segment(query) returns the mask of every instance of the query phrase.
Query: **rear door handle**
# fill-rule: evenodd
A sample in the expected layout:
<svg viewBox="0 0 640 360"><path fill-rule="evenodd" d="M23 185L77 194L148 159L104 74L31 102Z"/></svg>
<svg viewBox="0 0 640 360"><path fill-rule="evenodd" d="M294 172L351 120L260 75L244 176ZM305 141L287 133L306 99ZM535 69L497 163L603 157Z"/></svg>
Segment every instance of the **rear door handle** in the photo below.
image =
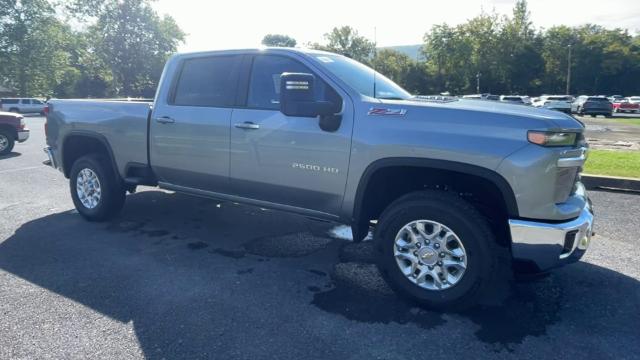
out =
<svg viewBox="0 0 640 360"><path fill-rule="evenodd" d="M170 124L175 122L176 121L172 118L167 116L162 116L164 117L159 117L155 118L155 121L162 124Z"/></svg>
<svg viewBox="0 0 640 360"><path fill-rule="evenodd" d="M259 125L252 122L244 122L242 123L237 123L234 125L236 128L247 129L259 129L260 127Z"/></svg>

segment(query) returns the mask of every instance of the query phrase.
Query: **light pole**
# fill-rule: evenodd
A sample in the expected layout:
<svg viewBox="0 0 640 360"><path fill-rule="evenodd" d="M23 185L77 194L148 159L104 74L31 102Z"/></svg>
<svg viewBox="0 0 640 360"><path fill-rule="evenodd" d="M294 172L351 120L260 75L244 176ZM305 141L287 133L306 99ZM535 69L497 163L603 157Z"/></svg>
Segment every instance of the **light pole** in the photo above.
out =
<svg viewBox="0 0 640 360"><path fill-rule="evenodd" d="M476 75L476 93L479 94L480 94L480 80L481 74L479 71Z"/></svg>
<svg viewBox="0 0 640 360"><path fill-rule="evenodd" d="M570 91L571 73L571 56L572 46L568 44L568 53L567 70L566 89L566 95L570 95Z"/></svg>

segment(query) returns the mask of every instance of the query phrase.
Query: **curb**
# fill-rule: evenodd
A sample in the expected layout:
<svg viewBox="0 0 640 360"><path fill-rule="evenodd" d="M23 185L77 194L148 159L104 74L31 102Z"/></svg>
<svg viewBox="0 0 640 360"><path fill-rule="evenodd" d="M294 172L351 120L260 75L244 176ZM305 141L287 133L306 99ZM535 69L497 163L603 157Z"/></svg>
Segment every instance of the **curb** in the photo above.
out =
<svg viewBox="0 0 640 360"><path fill-rule="evenodd" d="M581 180L584 185L588 190L595 189L614 189L625 190L629 191L640 192L640 179L633 178L617 177L605 176L599 175L581 174Z"/></svg>

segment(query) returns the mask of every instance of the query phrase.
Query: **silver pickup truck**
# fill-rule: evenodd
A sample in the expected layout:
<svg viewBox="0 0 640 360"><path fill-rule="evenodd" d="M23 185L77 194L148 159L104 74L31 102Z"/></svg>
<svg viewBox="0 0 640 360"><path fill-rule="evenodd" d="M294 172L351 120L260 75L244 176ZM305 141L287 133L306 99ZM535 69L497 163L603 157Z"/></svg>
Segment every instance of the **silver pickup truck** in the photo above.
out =
<svg viewBox="0 0 640 360"><path fill-rule="evenodd" d="M341 55L311 50L272 48L179 54L167 61L154 102L75 100L50 100L46 129L48 162L69 178L71 195L79 214L91 221L111 219L122 208L127 192L134 192L137 185L151 185L183 193L275 209L351 225L355 242L364 239L372 227L380 272L397 293L433 308L457 308L471 305L488 286L498 271L499 258L506 253L514 270L526 272L542 272L580 259L591 239L593 215L579 175L588 153L581 123L568 115L549 110L485 101L416 97L372 69Z"/></svg>

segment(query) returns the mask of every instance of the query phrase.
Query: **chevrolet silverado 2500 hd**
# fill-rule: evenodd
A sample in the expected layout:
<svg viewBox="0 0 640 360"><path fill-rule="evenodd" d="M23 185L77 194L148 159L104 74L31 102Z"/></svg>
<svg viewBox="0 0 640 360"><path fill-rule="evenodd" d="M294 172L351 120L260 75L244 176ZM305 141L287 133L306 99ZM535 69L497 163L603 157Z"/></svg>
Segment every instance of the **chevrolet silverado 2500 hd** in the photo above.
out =
<svg viewBox="0 0 640 360"><path fill-rule="evenodd" d="M380 272L397 293L431 307L449 308L469 305L485 290L498 268L498 253L507 254L516 270L541 272L579 259L590 243L593 217L580 175L587 153L581 122L559 112L494 102L412 96L390 80L357 62L336 54L309 50L272 48L266 49L221 51L174 55L166 64L154 102L75 100L51 100L47 124L47 152L50 164L70 179L71 196L80 215L94 221L109 219L124 206L126 191L133 192L138 185L151 185L184 193L275 209L351 225L355 241L365 238L372 223Z"/></svg>

